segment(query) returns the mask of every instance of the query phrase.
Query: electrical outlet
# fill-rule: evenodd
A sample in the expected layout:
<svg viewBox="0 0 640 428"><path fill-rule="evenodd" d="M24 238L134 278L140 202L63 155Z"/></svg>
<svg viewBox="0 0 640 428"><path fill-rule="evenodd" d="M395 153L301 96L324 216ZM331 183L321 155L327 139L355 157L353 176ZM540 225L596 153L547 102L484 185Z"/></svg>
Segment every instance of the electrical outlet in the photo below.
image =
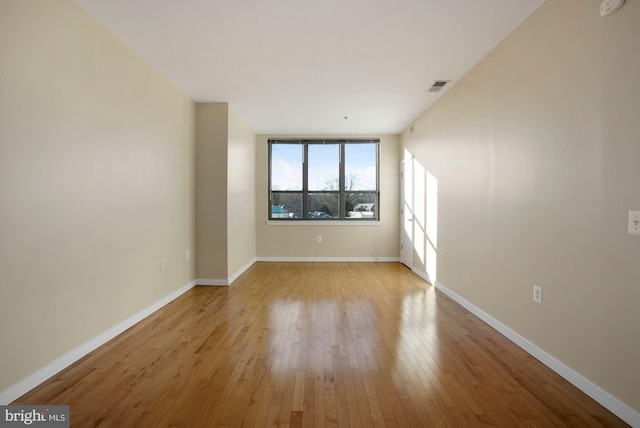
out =
<svg viewBox="0 0 640 428"><path fill-rule="evenodd" d="M165 270L166 268L166 264L163 258L162 260L161 258L160 263L160 268L161 270Z"/></svg>
<svg viewBox="0 0 640 428"><path fill-rule="evenodd" d="M540 286L534 285L533 286L533 301L536 303L541 304L542 302L542 289Z"/></svg>
<svg viewBox="0 0 640 428"><path fill-rule="evenodd" d="M190 259L190 250L187 249L185 254L185 258L188 262Z"/></svg>
<svg viewBox="0 0 640 428"><path fill-rule="evenodd" d="M640 211L629 211L628 228L628 233L631 234L640 235Z"/></svg>
<svg viewBox="0 0 640 428"><path fill-rule="evenodd" d="M322 241L322 237L321 235L317 235L316 241L319 243L323 242Z"/></svg>

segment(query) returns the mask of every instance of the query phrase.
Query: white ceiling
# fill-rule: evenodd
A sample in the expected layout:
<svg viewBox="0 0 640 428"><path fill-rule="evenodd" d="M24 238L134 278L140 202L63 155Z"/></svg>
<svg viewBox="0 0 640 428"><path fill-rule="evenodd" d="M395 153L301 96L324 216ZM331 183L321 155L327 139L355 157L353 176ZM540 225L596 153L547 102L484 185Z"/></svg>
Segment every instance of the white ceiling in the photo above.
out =
<svg viewBox="0 0 640 428"><path fill-rule="evenodd" d="M75 0L76 3L197 102L227 102L243 116L255 133L400 133L540 5L544 0L197 0ZM437 79L452 80L439 94L426 91Z"/></svg>

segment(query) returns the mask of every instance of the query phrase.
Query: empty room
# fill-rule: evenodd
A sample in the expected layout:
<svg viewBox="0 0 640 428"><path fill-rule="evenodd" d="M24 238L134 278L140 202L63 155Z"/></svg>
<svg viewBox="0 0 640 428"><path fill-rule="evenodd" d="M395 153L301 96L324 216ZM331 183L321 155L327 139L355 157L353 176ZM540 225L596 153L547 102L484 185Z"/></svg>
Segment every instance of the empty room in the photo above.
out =
<svg viewBox="0 0 640 428"><path fill-rule="evenodd" d="M636 0L398 0L159 1L145 0L0 0L0 422L1 426L148 427L487 427L640 427L640 53L640 3Z"/></svg>

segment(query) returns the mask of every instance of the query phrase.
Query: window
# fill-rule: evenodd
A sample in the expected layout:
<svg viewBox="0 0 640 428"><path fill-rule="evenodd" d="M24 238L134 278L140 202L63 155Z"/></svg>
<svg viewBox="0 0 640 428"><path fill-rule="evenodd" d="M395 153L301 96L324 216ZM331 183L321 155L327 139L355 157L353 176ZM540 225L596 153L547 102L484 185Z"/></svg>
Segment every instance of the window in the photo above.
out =
<svg viewBox="0 0 640 428"><path fill-rule="evenodd" d="M361 221L374 221L379 219L379 140L290 140L274 139L269 141L269 220L312 220L325 221L338 220Z"/></svg>

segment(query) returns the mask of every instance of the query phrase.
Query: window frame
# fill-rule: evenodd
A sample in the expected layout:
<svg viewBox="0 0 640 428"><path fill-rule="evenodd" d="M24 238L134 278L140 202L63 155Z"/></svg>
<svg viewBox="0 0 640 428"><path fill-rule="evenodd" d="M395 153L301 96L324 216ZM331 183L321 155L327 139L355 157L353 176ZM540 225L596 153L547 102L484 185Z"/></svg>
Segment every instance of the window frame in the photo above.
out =
<svg viewBox="0 0 640 428"><path fill-rule="evenodd" d="M293 139L271 138L268 141L268 190L267 194L268 204L268 222L314 222L329 223L333 222L348 223L366 223L371 222L376 223L380 221L380 139ZM346 178L345 147L351 144L375 144L376 178L375 190L345 190L345 182ZM273 145L288 144L302 146L302 190L272 190L272 151ZM309 190L308 176L309 158L309 146L316 144L339 145L338 181L338 190ZM309 206L309 194L338 194L339 217L310 217ZM290 217L283 218L279 217L273 217L273 206L272 202L274 194L300 194L302 198L301 211L302 216L298 218ZM368 194L373 195L376 207L374 217L347 217L346 198L349 193Z"/></svg>

